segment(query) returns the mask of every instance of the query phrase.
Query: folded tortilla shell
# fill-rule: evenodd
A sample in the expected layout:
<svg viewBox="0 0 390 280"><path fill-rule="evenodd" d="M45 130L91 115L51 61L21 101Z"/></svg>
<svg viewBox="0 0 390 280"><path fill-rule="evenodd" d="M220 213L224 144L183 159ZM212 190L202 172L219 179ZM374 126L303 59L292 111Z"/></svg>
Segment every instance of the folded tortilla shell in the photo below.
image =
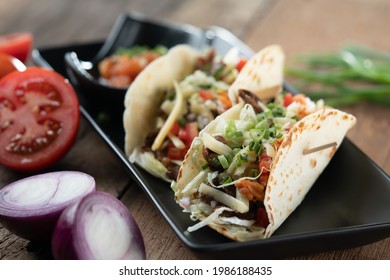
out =
<svg viewBox="0 0 390 280"><path fill-rule="evenodd" d="M241 89L249 91L256 95L260 100L265 101L274 98L277 94L281 92L283 84L283 76L285 55L282 49L279 45L271 45L266 47L251 57L242 69L234 82L229 89L229 97L233 103L239 103L238 93Z"/></svg>
<svg viewBox="0 0 390 280"><path fill-rule="evenodd" d="M165 92L173 88L173 82L182 80L187 75L193 72L198 54L194 49L186 45L179 45L170 49L167 54L156 59L141 72L130 86L125 97L125 109L123 119L125 134L125 151L128 156L133 152L135 148L140 147L144 142L148 134L154 127L160 105L163 100Z"/></svg>
<svg viewBox="0 0 390 280"><path fill-rule="evenodd" d="M355 117L339 110L327 108L315 112L298 121L286 135L273 160L265 195L264 204L270 223L266 229L259 227L252 227L249 231L246 227L229 224L208 223L209 226L229 238L238 241L267 238L271 236L275 231L296 208L302 201L314 183L328 164L348 131L356 122ZM182 205L182 198L193 193L183 193L188 183L200 173L203 144L201 140L202 133L213 133L224 119L238 119L240 110L244 104L237 104L207 126L193 144L187 155L179 172L175 193L175 200ZM304 151L333 142L337 143L334 147L304 155ZM202 221L208 217L203 214L198 214L197 218Z"/></svg>

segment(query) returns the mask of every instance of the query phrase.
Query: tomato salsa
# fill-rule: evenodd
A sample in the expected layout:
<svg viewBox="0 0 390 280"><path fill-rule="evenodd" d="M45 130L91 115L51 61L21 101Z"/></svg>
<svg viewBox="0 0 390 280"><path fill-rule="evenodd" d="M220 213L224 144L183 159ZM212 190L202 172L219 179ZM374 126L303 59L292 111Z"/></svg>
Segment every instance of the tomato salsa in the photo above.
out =
<svg viewBox="0 0 390 280"><path fill-rule="evenodd" d="M105 83L115 87L128 87L140 72L151 62L160 56L165 54L168 50L162 46L156 46L155 48L151 48L144 46L135 46L128 49L122 48L118 49L113 55L107 57L100 62L98 66L100 76Z"/></svg>

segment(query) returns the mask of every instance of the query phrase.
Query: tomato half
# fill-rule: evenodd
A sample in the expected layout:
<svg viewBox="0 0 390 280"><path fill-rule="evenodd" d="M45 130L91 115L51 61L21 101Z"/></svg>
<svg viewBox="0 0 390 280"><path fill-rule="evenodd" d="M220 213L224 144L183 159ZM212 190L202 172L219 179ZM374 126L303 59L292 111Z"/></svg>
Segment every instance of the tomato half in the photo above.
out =
<svg viewBox="0 0 390 280"><path fill-rule="evenodd" d="M26 66L18 59L10 55L4 53L0 53L0 78L1 78L10 73L17 70L18 71L24 71L26 68Z"/></svg>
<svg viewBox="0 0 390 280"><path fill-rule="evenodd" d="M0 53L5 53L15 57L23 62L25 62L29 55L31 50L32 46L33 37L31 33L25 32L21 32L19 33L12 33L5 35L0 35Z"/></svg>
<svg viewBox="0 0 390 280"><path fill-rule="evenodd" d="M47 167L53 164L68 152L77 136L80 115L78 98L73 88L67 80L59 74L51 70L36 67L32 67L22 72L12 72L0 80L0 163L11 169L22 171L36 171Z"/></svg>

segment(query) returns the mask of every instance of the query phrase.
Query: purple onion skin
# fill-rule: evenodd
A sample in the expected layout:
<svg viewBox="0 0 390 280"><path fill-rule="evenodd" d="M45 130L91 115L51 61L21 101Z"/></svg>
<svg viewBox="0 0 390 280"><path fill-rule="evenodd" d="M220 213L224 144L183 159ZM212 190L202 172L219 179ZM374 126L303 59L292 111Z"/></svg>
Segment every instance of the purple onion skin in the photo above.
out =
<svg viewBox="0 0 390 280"><path fill-rule="evenodd" d="M55 225L63 210L64 209L59 210L46 215L20 218L21 217L8 217L0 216L0 220L3 226L16 235L22 238L39 243L47 243L49 242L54 229Z"/></svg>
<svg viewBox="0 0 390 280"><path fill-rule="evenodd" d="M54 259L73 260L77 258L77 254L72 243L73 241L73 234L72 227L74 223L75 217L75 210L77 209L79 201L74 204L67 207L62 213L58 220L52 235L51 246L52 254Z"/></svg>
<svg viewBox="0 0 390 280"><path fill-rule="evenodd" d="M0 223L11 232L25 239L39 243L50 243L53 231L58 219L63 211L63 210L86 194L97 191L96 190L95 180L89 175L81 172L73 171L60 171L36 175L19 180L12 183L0 190ZM57 204L53 203L50 205L48 203L39 207L26 207L25 209L16 205L10 205L3 199L7 192L12 191L12 188L17 188L18 184L31 181L31 192L35 191L33 187L39 185L42 179L49 178L56 178L58 179L65 175L69 177L81 176L88 181L88 185L84 193ZM54 194L59 190L56 188ZM51 188L59 187L54 185Z"/></svg>
<svg viewBox="0 0 390 280"><path fill-rule="evenodd" d="M92 252L94 246L99 246L99 244L94 244L87 240L85 232L89 230L87 220L91 212L97 207L105 205L105 210L114 211L121 216L126 223L127 229L131 234L132 240L123 256L118 256L117 259L146 259L146 254L144 241L140 230L136 222L127 208L122 202L113 196L104 192L97 191L84 197L77 203L67 208L60 217L55 228L52 239L52 254L55 259L68 260L82 260L109 259L104 256L97 257ZM100 237L107 239L107 233Z"/></svg>

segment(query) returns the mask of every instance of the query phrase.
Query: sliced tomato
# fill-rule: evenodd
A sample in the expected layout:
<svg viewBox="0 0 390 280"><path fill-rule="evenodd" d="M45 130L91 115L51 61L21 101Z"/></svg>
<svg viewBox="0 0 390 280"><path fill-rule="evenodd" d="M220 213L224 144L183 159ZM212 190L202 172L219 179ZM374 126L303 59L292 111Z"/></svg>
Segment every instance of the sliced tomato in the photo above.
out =
<svg viewBox="0 0 390 280"><path fill-rule="evenodd" d="M32 47L33 37L31 33L25 32L18 33L12 33L5 35L0 36L0 53L5 53L15 57L23 62L25 62L29 56Z"/></svg>
<svg viewBox="0 0 390 280"><path fill-rule="evenodd" d="M73 88L67 80L56 72L44 68L32 67L22 72L12 72L0 80L0 163L11 169L22 171L36 171L47 167L53 164L65 155L71 147L77 135L79 124L79 101Z"/></svg>
<svg viewBox="0 0 390 280"><path fill-rule="evenodd" d="M26 66L18 59L12 56L5 53L0 53L0 79L6 75L14 71L24 71L26 68Z"/></svg>

